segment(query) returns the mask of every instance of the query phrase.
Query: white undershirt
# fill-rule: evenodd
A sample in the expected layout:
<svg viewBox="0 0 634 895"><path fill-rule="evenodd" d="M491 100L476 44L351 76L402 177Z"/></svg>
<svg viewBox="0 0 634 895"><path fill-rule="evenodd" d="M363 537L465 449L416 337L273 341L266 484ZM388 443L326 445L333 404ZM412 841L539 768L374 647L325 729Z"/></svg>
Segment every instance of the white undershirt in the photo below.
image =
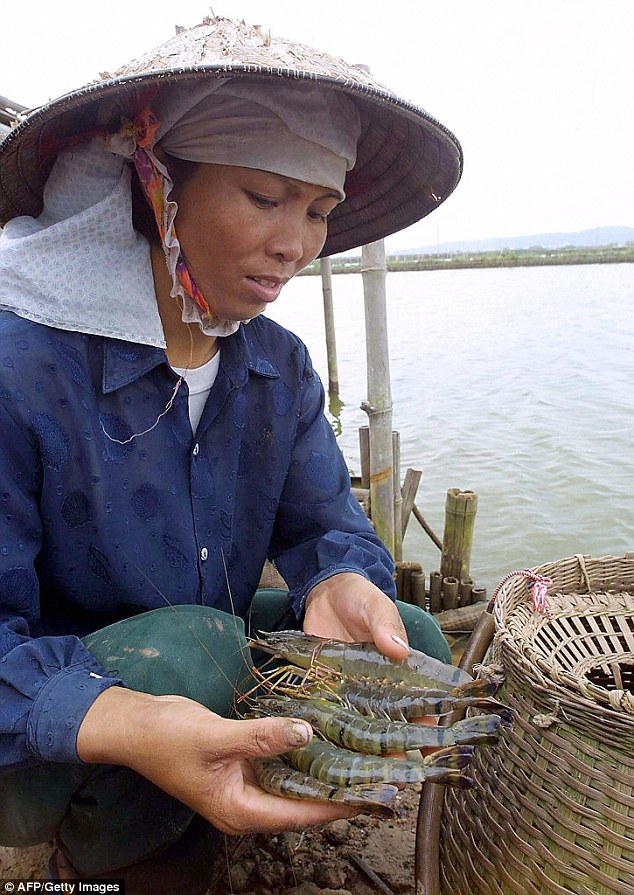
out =
<svg viewBox="0 0 634 895"><path fill-rule="evenodd" d="M208 396L218 373L220 361L220 349L211 359L200 367L190 369L173 367L174 372L183 378L187 384L189 392L188 405L189 415L193 433L195 434Z"/></svg>

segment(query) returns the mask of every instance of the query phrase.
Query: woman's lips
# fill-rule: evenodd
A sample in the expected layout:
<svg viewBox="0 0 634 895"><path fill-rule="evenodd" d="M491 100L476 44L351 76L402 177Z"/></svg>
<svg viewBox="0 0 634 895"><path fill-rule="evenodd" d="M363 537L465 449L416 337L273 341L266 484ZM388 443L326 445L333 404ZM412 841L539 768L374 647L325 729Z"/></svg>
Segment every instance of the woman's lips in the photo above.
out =
<svg viewBox="0 0 634 895"><path fill-rule="evenodd" d="M277 299L286 280L271 277L261 276L247 276L246 280L253 295L263 302L271 302Z"/></svg>

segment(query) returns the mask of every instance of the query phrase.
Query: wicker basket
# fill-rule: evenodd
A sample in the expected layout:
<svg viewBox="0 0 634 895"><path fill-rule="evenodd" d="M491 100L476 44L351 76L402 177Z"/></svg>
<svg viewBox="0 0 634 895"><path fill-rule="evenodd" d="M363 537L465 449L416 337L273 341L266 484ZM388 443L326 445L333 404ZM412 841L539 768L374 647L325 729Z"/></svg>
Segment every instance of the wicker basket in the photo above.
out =
<svg viewBox="0 0 634 895"><path fill-rule="evenodd" d="M499 697L518 712L514 729L494 748L476 750L473 789L465 792L445 790L439 826L439 874L441 895L634 895L634 553L621 557L573 557L532 570L553 580L548 596L550 618L533 610L526 578L512 578L500 591L494 612L495 636L485 663L502 665L506 681Z"/></svg>

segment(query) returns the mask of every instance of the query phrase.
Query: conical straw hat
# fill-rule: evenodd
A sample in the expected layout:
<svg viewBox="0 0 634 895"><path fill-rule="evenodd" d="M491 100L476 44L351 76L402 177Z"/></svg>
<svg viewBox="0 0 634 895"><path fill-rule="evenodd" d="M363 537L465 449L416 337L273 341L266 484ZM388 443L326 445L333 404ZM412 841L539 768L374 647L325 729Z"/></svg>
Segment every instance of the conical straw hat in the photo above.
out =
<svg viewBox="0 0 634 895"><path fill-rule="evenodd" d="M217 18L179 32L165 44L98 80L32 111L0 143L0 223L22 214L36 216L41 212L43 189L57 154L80 135L95 131L101 104L108 100L124 115L133 118L163 86L198 79L230 78L267 81L284 78L343 92L356 101L361 117L361 131L355 167L346 175L346 198L329 217L329 234L322 255L328 255L366 244L398 231L425 217L452 193L462 174L462 147L451 132L423 110L394 95L363 69L303 45L269 36L258 27Z"/></svg>

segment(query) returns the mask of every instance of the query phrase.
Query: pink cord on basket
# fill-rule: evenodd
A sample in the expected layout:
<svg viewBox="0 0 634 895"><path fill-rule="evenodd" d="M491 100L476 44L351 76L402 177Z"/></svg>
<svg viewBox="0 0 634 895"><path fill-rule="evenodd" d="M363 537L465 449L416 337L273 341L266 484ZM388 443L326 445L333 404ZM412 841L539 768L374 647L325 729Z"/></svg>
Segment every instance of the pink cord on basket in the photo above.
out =
<svg viewBox="0 0 634 895"><path fill-rule="evenodd" d="M508 573L500 582L495 589L487 608L488 612L492 612L498 594L506 582L515 577L521 576L529 579L532 583L531 593L534 610L538 612L544 612L550 620L550 614L547 601L547 589L553 585L552 579L535 573L530 570L526 569Z"/></svg>

